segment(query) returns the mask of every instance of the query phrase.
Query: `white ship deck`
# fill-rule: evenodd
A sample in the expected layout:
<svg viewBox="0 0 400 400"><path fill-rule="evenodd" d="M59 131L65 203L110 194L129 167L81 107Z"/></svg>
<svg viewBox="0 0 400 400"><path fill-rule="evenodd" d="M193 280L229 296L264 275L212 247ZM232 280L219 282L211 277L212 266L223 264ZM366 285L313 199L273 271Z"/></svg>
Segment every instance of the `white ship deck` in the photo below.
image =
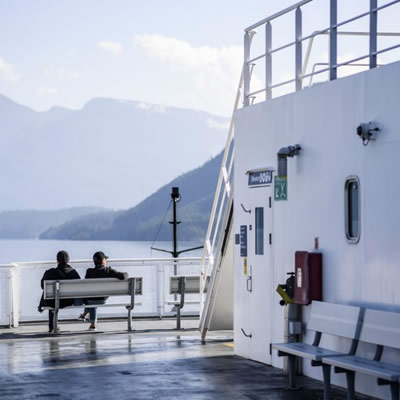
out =
<svg viewBox="0 0 400 400"><path fill-rule="evenodd" d="M175 320L134 320L134 332L127 333L125 320L99 320L99 331L95 333L86 331L87 323L66 321L61 323L61 335L54 337L48 334L46 324L32 323L9 329L0 329L0 396L1 400L22 399L128 399L244 399L317 399L322 397L322 384L309 378L299 377L300 390L290 392L286 390L287 378L282 374L282 370L244 359L233 355L232 331L216 331L209 335L206 345L202 345L198 327L199 319L183 319L184 330L174 331ZM345 399L347 394L342 390L334 390L334 399Z"/></svg>

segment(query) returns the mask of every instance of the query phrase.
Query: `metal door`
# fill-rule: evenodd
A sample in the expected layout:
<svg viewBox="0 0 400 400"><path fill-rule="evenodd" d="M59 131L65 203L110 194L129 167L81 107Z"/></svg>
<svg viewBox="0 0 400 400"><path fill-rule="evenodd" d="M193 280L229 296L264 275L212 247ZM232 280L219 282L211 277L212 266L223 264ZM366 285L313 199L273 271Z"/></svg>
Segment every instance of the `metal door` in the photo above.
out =
<svg viewBox="0 0 400 400"><path fill-rule="evenodd" d="M251 289L248 293L248 306L249 330L252 336L249 342L249 354L251 359L271 365L270 345L272 338L272 329L273 325L272 314L273 300L271 255L272 255L272 187L261 187L250 189L253 193L249 197L251 200L251 208L248 237L249 237L248 250L248 272L251 283Z"/></svg>

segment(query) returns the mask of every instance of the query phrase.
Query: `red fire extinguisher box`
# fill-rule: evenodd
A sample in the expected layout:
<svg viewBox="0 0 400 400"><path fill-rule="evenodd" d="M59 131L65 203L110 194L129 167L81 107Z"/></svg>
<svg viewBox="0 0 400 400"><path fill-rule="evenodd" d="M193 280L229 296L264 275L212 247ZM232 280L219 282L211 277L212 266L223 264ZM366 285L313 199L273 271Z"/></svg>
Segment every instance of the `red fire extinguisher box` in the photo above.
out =
<svg viewBox="0 0 400 400"><path fill-rule="evenodd" d="M316 252L296 251L295 256L295 277L294 300L295 304L309 305L313 300L322 301L322 253Z"/></svg>

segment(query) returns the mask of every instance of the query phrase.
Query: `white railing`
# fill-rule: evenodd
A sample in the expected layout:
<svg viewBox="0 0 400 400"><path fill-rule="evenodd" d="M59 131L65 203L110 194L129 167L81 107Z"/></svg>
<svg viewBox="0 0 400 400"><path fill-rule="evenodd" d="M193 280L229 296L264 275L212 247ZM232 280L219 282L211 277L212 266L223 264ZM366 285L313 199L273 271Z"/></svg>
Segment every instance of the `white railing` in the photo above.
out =
<svg viewBox="0 0 400 400"><path fill-rule="evenodd" d="M161 317L176 315L173 306L168 305L168 301L174 301L174 296L169 294L168 288L170 275L174 275L176 266L176 273L191 275L200 274L201 257L182 257L177 259L171 258L116 259L109 259L108 264L119 271L128 272L130 276L142 276L144 292L140 299L141 306L136 308L133 314L145 317ZM40 314L37 310L41 295L40 281L46 269L56 267L56 263L52 261L26 262L0 265L0 325L17 327L22 322L47 319L47 315ZM89 260L76 260L69 262L78 272L83 279L87 269L93 267L93 262ZM199 305L189 302L184 309L185 313L193 315L199 315ZM61 318L76 318L77 311L72 309L62 311ZM118 316L118 309L106 309L101 315L112 316ZM186 295L187 300L199 300L198 295ZM118 302L118 298L111 298L109 302Z"/></svg>
<svg viewBox="0 0 400 400"><path fill-rule="evenodd" d="M314 0L304 0L254 24L245 29L244 42L244 88L243 103L245 107L253 103L258 94L265 93L265 100L272 99L272 90L279 87L295 83L295 91L303 89L303 80L325 72L329 72L329 80L337 80L337 70L341 67L351 65L367 58L369 68L377 67L377 56L382 53L388 52L400 47L400 43L395 45L377 50L377 36L400 36L397 32L377 32L377 22L378 12L400 2L400 0L394 0L377 7L377 0L370 0L370 6L368 11L341 22L337 22L337 0L329 0L330 12L330 26L306 36L302 37L302 7ZM367 54L338 63L337 48L337 35L369 36L369 50ZM295 48L294 78L276 83L272 83L272 58L273 54L291 47ZM295 37L293 41L277 48L272 49L272 21L291 12L295 12ZM306 74L307 66L314 38L319 35L329 35L329 62L327 67L316 70L315 66L320 66L324 63L316 63L311 72ZM257 90L251 91L251 72L259 59L265 59L265 87ZM265 25L265 52L261 54L251 58L251 45L255 29ZM339 32L338 28L355 21L369 16L369 32ZM303 43L308 39L309 43L305 59L303 64Z"/></svg>
<svg viewBox="0 0 400 400"><path fill-rule="evenodd" d="M243 68L240 77L227 138L218 179L208 226L205 239L201 261L200 298L200 313L202 313L205 299L204 289L207 277L211 275L215 260L217 243L222 230L222 224L225 211L229 202L233 195L233 173L234 151L234 117L235 111L239 108L242 92L244 77Z"/></svg>

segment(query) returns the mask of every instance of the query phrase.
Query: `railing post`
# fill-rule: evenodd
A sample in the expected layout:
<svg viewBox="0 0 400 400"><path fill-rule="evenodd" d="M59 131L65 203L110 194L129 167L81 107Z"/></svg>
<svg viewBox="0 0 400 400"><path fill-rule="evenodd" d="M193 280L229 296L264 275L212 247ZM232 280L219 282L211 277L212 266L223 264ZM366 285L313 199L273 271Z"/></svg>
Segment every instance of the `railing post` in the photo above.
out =
<svg viewBox="0 0 400 400"><path fill-rule="evenodd" d="M330 22L329 41L330 45L329 50L329 69L330 75L329 80L333 80L337 79L337 26L336 28L337 22L337 0L330 0Z"/></svg>
<svg viewBox="0 0 400 400"><path fill-rule="evenodd" d="M298 7L295 12L295 43L296 41L295 48L295 85L296 91L302 90L302 45L302 12L300 7Z"/></svg>
<svg viewBox="0 0 400 400"><path fill-rule="evenodd" d="M250 93L250 67L249 63L250 57L250 53L251 37L249 32L245 32L244 39L244 61L243 70L244 76L243 89L243 105L245 106L249 106L249 98L248 94Z"/></svg>
<svg viewBox="0 0 400 400"><path fill-rule="evenodd" d="M377 67L377 57L376 53L377 49L377 10L376 12L377 4L377 0L370 0L370 13L369 46L369 63L370 69Z"/></svg>
<svg viewBox="0 0 400 400"><path fill-rule="evenodd" d="M272 48L272 27L270 22L268 21L265 26L265 68L266 100L272 99L272 91L271 87L272 83L272 56L271 52Z"/></svg>
<svg viewBox="0 0 400 400"><path fill-rule="evenodd" d="M19 327L20 307L20 269L17 264L13 264L13 267L11 273L11 280L10 285L12 293L11 296L11 304L12 314L11 323L13 327Z"/></svg>

